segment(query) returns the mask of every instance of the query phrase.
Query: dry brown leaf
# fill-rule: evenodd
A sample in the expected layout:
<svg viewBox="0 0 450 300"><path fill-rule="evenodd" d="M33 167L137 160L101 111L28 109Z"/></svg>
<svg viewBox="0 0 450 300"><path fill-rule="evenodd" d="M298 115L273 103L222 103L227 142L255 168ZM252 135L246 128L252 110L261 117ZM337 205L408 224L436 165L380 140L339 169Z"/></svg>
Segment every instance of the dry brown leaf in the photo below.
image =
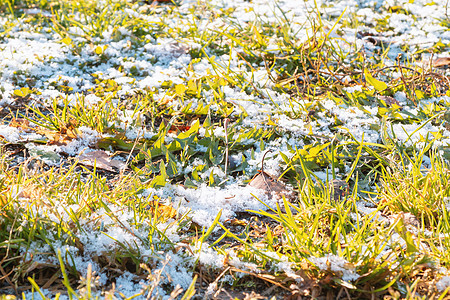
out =
<svg viewBox="0 0 450 300"><path fill-rule="evenodd" d="M112 159L105 151L101 150L96 150L88 153L84 153L78 156L79 162L84 165L93 167L95 166L98 168L112 172L116 172L115 168L121 170L126 168L126 163L122 161L116 159Z"/></svg>
<svg viewBox="0 0 450 300"><path fill-rule="evenodd" d="M59 131L51 130L43 128L33 128L36 132L36 133L45 135L49 139L48 144L64 145L68 143L73 139L80 137L81 135L77 128L77 121L71 118L66 124L62 124Z"/></svg>
<svg viewBox="0 0 450 300"><path fill-rule="evenodd" d="M79 131L75 128L68 128L66 131L67 137L71 138L69 139L74 139L79 137Z"/></svg>
<svg viewBox="0 0 450 300"><path fill-rule="evenodd" d="M232 226L246 226L248 224L245 220L241 220L234 218L235 219L231 219L225 220L224 224L225 223L226 223Z"/></svg>
<svg viewBox="0 0 450 300"><path fill-rule="evenodd" d="M79 136L75 130L68 130L63 133L56 131L44 129L37 129L36 133L44 135L47 137L49 146L50 145L65 145L72 141L72 139L76 138Z"/></svg>
<svg viewBox="0 0 450 300"><path fill-rule="evenodd" d="M278 181L272 176L264 171L260 171L259 173L254 176L251 180L248 185L256 188L264 190L268 195L270 199L274 196L281 199L283 195L287 198L291 198L292 194L282 182Z"/></svg>
<svg viewBox="0 0 450 300"><path fill-rule="evenodd" d="M74 119L70 119L65 125L64 123L60 131L62 134L66 134L69 138L74 139L72 138L77 138L81 135L80 134L77 128L78 126L78 121Z"/></svg>
<svg viewBox="0 0 450 300"><path fill-rule="evenodd" d="M172 96L164 95L158 102L159 105L166 105L171 102L175 99L175 96Z"/></svg>
<svg viewBox="0 0 450 300"><path fill-rule="evenodd" d="M60 143L60 139L62 141L63 139L60 133L59 132L45 129L39 129L35 131L39 134L45 135L48 139L49 140L48 142L49 144L53 144Z"/></svg>
<svg viewBox="0 0 450 300"><path fill-rule="evenodd" d="M441 57L433 61L432 65L436 68L446 67L450 66L450 57Z"/></svg>
<svg viewBox="0 0 450 300"><path fill-rule="evenodd" d="M13 127L20 128L23 130L31 129L29 125L30 125L30 123L27 119L21 118L13 118L9 125L9 126Z"/></svg>
<svg viewBox="0 0 450 300"><path fill-rule="evenodd" d="M270 200L274 195L278 199L282 199L283 195L288 199L292 198L292 192L288 190L286 186L281 182L277 180L271 175L264 171L264 161L266 154L273 151L269 150L264 153L262 160L261 170L259 170L257 174L253 177L249 183L249 186L264 190L268 196Z"/></svg>

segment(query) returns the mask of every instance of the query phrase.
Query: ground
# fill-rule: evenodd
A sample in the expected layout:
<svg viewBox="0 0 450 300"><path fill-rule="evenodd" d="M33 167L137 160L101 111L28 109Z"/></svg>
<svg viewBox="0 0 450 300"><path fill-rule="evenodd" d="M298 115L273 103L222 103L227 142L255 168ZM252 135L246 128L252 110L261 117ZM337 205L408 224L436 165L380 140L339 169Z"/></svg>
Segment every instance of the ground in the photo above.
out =
<svg viewBox="0 0 450 300"><path fill-rule="evenodd" d="M7 0L0 3L0 168L0 299L104 298L109 299L341 299L444 299L450 287L449 248L450 172L450 77L450 23L447 0L351 1L237 0L190 1L122 1Z"/></svg>

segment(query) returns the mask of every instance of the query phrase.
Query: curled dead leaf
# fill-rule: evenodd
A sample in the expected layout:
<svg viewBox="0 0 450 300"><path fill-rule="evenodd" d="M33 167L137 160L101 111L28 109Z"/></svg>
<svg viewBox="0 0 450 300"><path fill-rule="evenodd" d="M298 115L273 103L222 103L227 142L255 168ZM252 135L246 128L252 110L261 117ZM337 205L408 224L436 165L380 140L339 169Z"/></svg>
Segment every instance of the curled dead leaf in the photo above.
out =
<svg viewBox="0 0 450 300"><path fill-rule="evenodd" d="M172 96L164 95L158 102L159 105L166 105L174 100L175 96Z"/></svg>
<svg viewBox="0 0 450 300"><path fill-rule="evenodd" d="M75 139L81 136L80 132L77 128L77 124L75 120L70 120L67 124L61 125L60 131L51 130L43 128L32 128L39 134L45 135L48 139L48 144L53 145L64 145L68 143L73 139Z"/></svg>
<svg viewBox="0 0 450 300"><path fill-rule="evenodd" d="M252 178L248 185L256 188L264 190L268 195L270 200L273 197L281 199L283 195L288 199L292 197L292 193L282 182L278 181L271 175L262 170Z"/></svg>
<svg viewBox="0 0 450 300"><path fill-rule="evenodd" d="M190 125L178 124L172 124L171 128L169 129L169 133L176 133L188 131L191 127Z"/></svg>
<svg viewBox="0 0 450 300"><path fill-rule="evenodd" d="M248 222L247 221L234 218L235 219L229 219L224 221L224 223L228 224L232 226L247 226Z"/></svg>
<svg viewBox="0 0 450 300"><path fill-rule="evenodd" d="M293 197L292 193L283 183L279 181L271 175L264 171L264 161L266 154L273 151L269 150L264 153L262 160L261 170L252 178L248 185L256 188L264 190L266 194L268 194L269 199L273 199L271 198L274 197L281 200L284 195L287 200Z"/></svg>

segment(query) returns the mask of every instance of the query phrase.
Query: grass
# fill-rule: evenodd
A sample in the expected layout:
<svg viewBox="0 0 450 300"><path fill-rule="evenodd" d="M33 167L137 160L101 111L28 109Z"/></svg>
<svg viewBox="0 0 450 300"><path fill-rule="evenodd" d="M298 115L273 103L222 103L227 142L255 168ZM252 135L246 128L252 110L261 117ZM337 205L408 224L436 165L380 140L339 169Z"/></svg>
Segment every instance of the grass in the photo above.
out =
<svg viewBox="0 0 450 300"><path fill-rule="evenodd" d="M398 35L390 18L421 18L407 3L393 7L370 8L378 14L373 21L361 19L356 10L325 13L333 4L305 3L305 15L295 18L276 1L271 19L248 7L232 5L223 8L201 1L184 6L183 2L107 1L6 1L0 2L0 50L4 58L1 89L0 214L0 299L37 298L104 299L198 299L216 296L244 299L245 293L274 299L321 298L446 299L449 288L444 283L450 265L449 182L449 70L420 63L421 55L428 52L430 59L448 52L449 45L440 40L427 46L405 41L395 44L381 36ZM263 172L276 173L284 196L275 201L263 193L254 195L255 205L246 197L256 190L243 191L255 175L274 180ZM334 179L344 180L351 188L336 199L330 183ZM7 64L27 52L33 53L17 66ZM226 193L221 207L207 206L217 197ZM7 44L19 38L21 33L39 38L22 37L21 47ZM448 30L449 18L432 19Z"/></svg>

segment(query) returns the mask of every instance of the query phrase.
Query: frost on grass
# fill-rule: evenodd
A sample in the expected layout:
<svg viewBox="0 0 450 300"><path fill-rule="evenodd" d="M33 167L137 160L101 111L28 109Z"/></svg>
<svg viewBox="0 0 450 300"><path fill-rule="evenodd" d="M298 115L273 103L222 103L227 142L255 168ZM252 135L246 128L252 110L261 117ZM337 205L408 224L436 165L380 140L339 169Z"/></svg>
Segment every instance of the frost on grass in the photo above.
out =
<svg viewBox="0 0 450 300"><path fill-rule="evenodd" d="M202 185L196 189L185 188L177 185L167 185L161 189L150 189L146 191L146 195L156 195L163 199L170 199L173 206L178 208L181 213L188 212L194 222L206 228L210 227L217 215L221 212L221 222L234 217L236 212L244 212L247 210L263 210L267 209L263 202L276 209L277 199L269 200L262 190L248 186L244 188L237 184L233 184L224 189L217 187L210 187Z"/></svg>
<svg viewBox="0 0 450 300"><path fill-rule="evenodd" d="M58 168L66 162L95 151L115 155L120 163L127 161L140 176L139 195L133 195L135 203L156 199L204 230L209 228L219 213L223 222L249 210L264 212L280 203L246 184L259 171L266 150L273 150L264 160L264 170L275 177L284 176L290 189L299 187L303 208L322 204L323 200L312 197L321 188L314 177L309 191L303 190L306 176L313 175L324 182L334 178L345 178L358 187L355 211L348 213L349 221L378 223L385 220L376 206L368 206L361 195L376 191L375 175L384 162L371 154L397 158L392 145L407 149L408 156L432 141L436 151L444 156L448 152L450 129L444 113L450 103L449 96L435 95L426 89L414 91L414 85L402 87L406 69L398 69L398 63L407 64L410 54L413 59L408 69L419 67L433 57L445 57L450 40L445 0L387 1L299 1L286 0L186 1L176 6L118 2L105 23L92 23L93 18L76 9L67 16L68 23L49 23L60 19L45 9L25 9L26 20L1 15L0 62L0 111L5 118L0 130L3 143L13 149L21 144L29 157L40 160L48 167ZM55 248L71 259L66 262L84 276L89 263L105 285L109 276L95 258L112 255L124 247L137 252L135 259L153 263L155 267L145 280L127 271L116 278L116 287L128 298L151 287L152 276L160 274L162 286L187 288L193 277L190 271L197 261L221 271L228 265L255 273L262 272L240 249L221 249L221 254L206 241L200 248L185 228L179 228L170 219L154 226L166 236L149 236L153 224L135 214L151 208L124 208L108 197L120 180L111 182L101 199L108 207L97 208L85 219L78 220L81 229L75 233L84 250L58 240L56 228L48 231L51 240L32 242L32 249L20 247L21 254L37 263L57 265ZM51 210L33 205L23 194L24 189L17 184L7 191L35 216L43 216L55 225L62 221L77 229L71 222L73 213L80 213L89 196L80 197L75 204L53 199L39 198ZM344 258L330 254L324 257L308 258L321 270L334 272L347 282L359 279L357 269ZM296 265L285 256L279 257L278 252L261 250L268 257L283 261L272 267L299 281ZM76 124L78 135L68 140L51 140L36 128L46 126L47 133L64 135L70 124ZM36 119L38 125L27 129L11 126L9 120L19 116ZM363 75L366 70L393 89L376 89ZM323 40L328 52L320 57L306 51ZM153 180L161 175L161 165L177 170L157 185ZM180 138L198 120L201 127L189 137ZM226 173L225 158L219 159L227 146L230 152ZM173 250L171 243L187 248L192 247L194 252ZM355 149L361 144L361 158L354 165ZM316 61L330 59L313 66L304 58L311 56ZM277 236L280 248L284 247L288 236ZM231 119L228 135L223 126L224 118ZM112 4L91 2L96 10ZM156 285L157 294L167 296L169 292ZM432 160L424 155L424 165L431 168ZM444 277L437 285L441 291L448 280ZM393 101L381 102L382 97L392 97ZM390 72L378 73L385 65ZM397 60L400 54L409 57L405 60ZM227 274L223 281L234 283ZM100 33L94 28L99 24L103 26ZM389 235L400 241L399 233Z"/></svg>
<svg viewBox="0 0 450 300"><path fill-rule="evenodd" d="M443 276L437 283L436 281L436 286L440 292L442 292L450 287L450 276Z"/></svg>
<svg viewBox="0 0 450 300"><path fill-rule="evenodd" d="M336 255L330 254L323 257L310 257L309 260L321 270L324 271L330 271L335 272L342 275L342 280L347 281L355 281L361 276L357 274L354 266L346 260Z"/></svg>

